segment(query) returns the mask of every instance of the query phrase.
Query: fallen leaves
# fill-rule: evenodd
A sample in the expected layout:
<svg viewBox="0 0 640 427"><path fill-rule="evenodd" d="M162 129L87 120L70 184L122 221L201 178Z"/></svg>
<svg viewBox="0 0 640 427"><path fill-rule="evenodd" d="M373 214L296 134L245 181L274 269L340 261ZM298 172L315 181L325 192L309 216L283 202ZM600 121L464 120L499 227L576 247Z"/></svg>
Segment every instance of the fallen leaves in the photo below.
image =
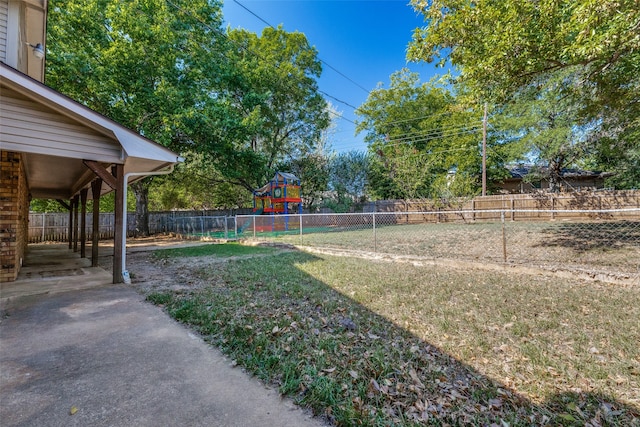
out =
<svg viewBox="0 0 640 427"><path fill-rule="evenodd" d="M272 268L264 257L259 266L243 263L221 273L224 277L203 297L201 314L193 302L194 316L179 318L199 329L243 367L275 385L335 424L398 425L417 423L448 425L483 425L487 426L580 424L596 427L617 419L620 426L630 419L624 407L603 404L585 405L572 396L588 396L599 389L597 379L582 372L580 363L600 366L598 357L617 358L608 341L586 327L572 334L577 325L560 299L545 295L541 300L557 313L545 312L535 304L538 293L544 294L544 289L531 289L526 304L516 301L517 291L508 289L509 283L492 284L488 279L474 295L467 295L468 275L464 279L464 291L456 291L453 298L445 292L441 301L455 301L455 309L429 301L429 294L412 288L409 300L392 293L367 296L379 304L359 305L328 286L340 287L324 276L317 282L295 270L288 279L279 278L276 286L270 287L270 274L281 273L287 258L279 258ZM632 389L640 367L630 355L623 355L629 362L619 371L603 370L597 372L614 388ZM164 306L168 311L180 309L182 303L196 301L197 294L178 295ZM508 300L509 306L491 305L492 309L483 310L489 292L497 292L496 301ZM544 393L569 398L556 406L546 406ZM313 274L335 270L330 262L312 260L319 265ZM525 391L536 400L528 400L511 390ZM589 304L590 316L575 316L581 319L597 314L598 310ZM447 288L457 286L447 273ZM637 354L634 348L624 348L625 354ZM351 277L349 286L358 286L358 279ZM524 310L541 312L529 318ZM304 260L306 254L286 255ZM357 262L340 260L351 267ZM216 318L211 317L212 307L216 309ZM528 287L519 283L518 292ZM408 319L407 328L398 327ZM301 261L296 266L310 266ZM368 263L366 271L375 269Z"/></svg>

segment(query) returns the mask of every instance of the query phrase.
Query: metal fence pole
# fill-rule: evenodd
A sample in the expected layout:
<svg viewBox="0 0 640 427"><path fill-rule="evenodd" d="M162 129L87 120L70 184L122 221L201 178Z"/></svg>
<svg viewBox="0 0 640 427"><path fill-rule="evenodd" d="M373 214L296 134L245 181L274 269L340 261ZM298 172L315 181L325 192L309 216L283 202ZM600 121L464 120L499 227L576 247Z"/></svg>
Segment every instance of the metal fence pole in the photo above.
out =
<svg viewBox="0 0 640 427"><path fill-rule="evenodd" d="M253 215L253 237L255 240L256 236L256 215Z"/></svg>
<svg viewBox="0 0 640 427"><path fill-rule="evenodd" d="M224 227L225 233L224 235L225 239L228 239L228 218L230 217L225 216L224 219Z"/></svg>
<svg viewBox="0 0 640 427"><path fill-rule="evenodd" d="M376 223L376 216L374 211L372 214L373 233L374 241L374 252L377 252L377 242Z"/></svg>
<svg viewBox="0 0 640 427"><path fill-rule="evenodd" d="M238 237L238 227L237 214L234 218L234 230L235 238L237 241Z"/></svg>
<svg viewBox="0 0 640 427"><path fill-rule="evenodd" d="M505 214L503 210L501 213L502 237L503 256L503 260L506 264L507 260L506 237L505 230Z"/></svg>
<svg viewBox="0 0 640 427"><path fill-rule="evenodd" d="M303 242L303 225L302 214L299 215L299 220L300 238L300 243L302 246Z"/></svg>

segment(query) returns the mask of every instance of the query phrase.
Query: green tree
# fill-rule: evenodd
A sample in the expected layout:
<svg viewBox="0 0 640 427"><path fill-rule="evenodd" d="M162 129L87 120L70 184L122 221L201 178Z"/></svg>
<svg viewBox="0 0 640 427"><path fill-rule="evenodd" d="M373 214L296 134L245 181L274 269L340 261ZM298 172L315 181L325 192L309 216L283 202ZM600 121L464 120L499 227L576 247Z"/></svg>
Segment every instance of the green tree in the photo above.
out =
<svg viewBox="0 0 640 427"><path fill-rule="evenodd" d="M637 136L640 125L640 108L637 95L640 88L640 10L637 0L540 0L411 0L413 7L425 15L426 26L415 30L413 40L408 49L408 59L414 60L438 61L439 65L449 61L461 71L458 81L463 82L481 99L502 103L538 87L540 93L560 93L564 105L570 105L575 126L580 127L587 123L597 126L589 131L593 150L580 161L615 170L627 170L632 176L619 177L618 182L626 186L640 185L633 173L635 162L628 159L637 158ZM559 86L555 77L565 72L574 76Z"/></svg>
<svg viewBox="0 0 640 427"><path fill-rule="evenodd" d="M322 70L315 48L310 46L304 34L297 32L287 32L280 28L264 28L261 36L242 29L228 31L229 49L227 56L234 65L234 73L225 77L218 97L223 99L228 108L224 118L215 122L217 127L231 132L226 132L229 150L236 154L221 158L217 165L221 173L248 190L258 187L271 177L279 163L298 157L303 158L314 152L321 141L322 132L328 127L330 122L326 102L318 91L317 80Z"/></svg>
<svg viewBox="0 0 640 427"><path fill-rule="evenodd" d="M123 2L112 0L100 0L93 2L78 0L53 0L49 3L47 84L149 138L177 151L192 147L195 142L190 136L189 119L197 114L214 89L212 76L222 75L225 68L225 62L221 60L221 47L224 40L220 27L222 22L221 3L213 0L186 1L138 0ZM142 234L148 234L148 195L150 178L131 185L136 197L137 227Z"/></svg>
<svg viewBox="0 0 640 427"><path fill-rule="evenodd" d="M559 193L563 169L584 165L584 161L593 147L593 135L599 128L597 122L582 120L579 114L580 106L564 95L565 88L576 83L574 74L565 69L554 73L539 77L530 84L520 89L499 115L494 120L496 132L499 138L506 140L521 160L533 160L537 167L532 177L536 179L544 178L548 180L550 191Z"/></svg>
<svg viewBox="0 0 640 427"><path fill-rule="evenodd" d="M369 161L369 155L365 152L356 150L335 155L331 160L329 166L329 188L334 192L335 196L334 205L341 206L343 211L348 211L353 204L366 201L366 193L368 185Z"/></svg>
<svg viewBox="0 0 640 427"><path fill-rule="evenodd" d="M463 78L485 92L508 95L514 90L531 82L537 75L571 68L579 73L585 87L593 89L594 101L606 105L618 102L612 96L634 96L625 83L639 78L637 73L640 62L640 10L636 0L544 0L538 1L514 0L412 0L411 5L425 16L426 26L415 30L408 52L408 58L412 60L443 61L449 60L461 69Z"/></svg>
<svg viewBox="0 0 640 427"><path fill-rule="evenodd" d="M197 153L187 153L185 162L177 166L172 174L159 178L154 184L154 197L149 206L151 210L195 209L230 209L250 207L252 202L251 194L242 187L232 184L215 169L214 165L201 154Z"/></svg>
<svg viewBox="0 0 640 427"><path fill-rule="evenodd" d="M481 168L480 144L481 140L481 111L465 101L465 97L452 92L435 82L421 83L418 74L403 70L392 74L389 89L379 87L371 92L366 102L355 111L361 117L356 131L366 131L365 140L369 145L371 163L369 185L373 196L379 198L407 198L440 197L441 186L432 185L440 178L446 177L454 170L459 177L465 176L475 184L468 189L474 193L478 187Z"/></svg>
<svg viewBox="0 0 640 427"><path fill-rule="evenodd" d="M321 198L323 193L326 191L328 183L328 163L329 159L326 153L318 150L311 153L289 159L281 163L278 167L279 170L292 173L301 180L303 208L311 212L315 211Z"/></svg>

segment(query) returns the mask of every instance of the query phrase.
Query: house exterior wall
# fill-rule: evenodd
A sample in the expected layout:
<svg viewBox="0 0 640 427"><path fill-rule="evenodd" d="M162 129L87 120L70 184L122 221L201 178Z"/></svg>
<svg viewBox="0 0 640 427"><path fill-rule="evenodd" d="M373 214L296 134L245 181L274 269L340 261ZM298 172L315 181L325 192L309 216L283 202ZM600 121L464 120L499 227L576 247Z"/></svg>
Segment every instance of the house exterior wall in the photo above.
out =
<svg viewBox="0 0 640 427"><path fill-rule="evenodd" d="M6 54L7 36L8 14L8 0L0 0L0 61L7 63L6 62Z"/></svg>
<svg viewBox="0 0 640 427"><path fill-rule="evenodd" d="M35 45L40 44L46 48L46 26L47 0L0 0L0 61L20 71L41 82L44 82L44 59L36 58L33 54L32 49L28 44Z"/></svg>
<svg viewBox="0 0 640 427"><path fill-rule="evenodd" d="M29 195L25 172L21 154L7 151L0 151L0 282L14 281L18 274L25 255L28 239Z"/></svg>

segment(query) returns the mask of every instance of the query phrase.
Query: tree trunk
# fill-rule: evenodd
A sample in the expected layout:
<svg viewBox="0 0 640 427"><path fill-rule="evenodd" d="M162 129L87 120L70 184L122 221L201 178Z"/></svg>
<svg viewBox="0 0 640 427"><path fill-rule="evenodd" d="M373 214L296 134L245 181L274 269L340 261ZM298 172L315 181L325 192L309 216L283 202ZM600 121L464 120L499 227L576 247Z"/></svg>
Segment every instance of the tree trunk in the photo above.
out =
<svg viewBox="0 0 640 427"><path fill-rule="evenodd" d="M134 193L136 200L136 235L145 237L150 235L149 226L149 213L148 206L149 180L141 180L130 185Z"/></svg>
<svg viewBox="0 0 640 427"><path fill-rule="evenodd" d="M551 162L549 166L549 191L553 193L560 193L560 180L562 168L561 167L561 162Z"/></svg>

